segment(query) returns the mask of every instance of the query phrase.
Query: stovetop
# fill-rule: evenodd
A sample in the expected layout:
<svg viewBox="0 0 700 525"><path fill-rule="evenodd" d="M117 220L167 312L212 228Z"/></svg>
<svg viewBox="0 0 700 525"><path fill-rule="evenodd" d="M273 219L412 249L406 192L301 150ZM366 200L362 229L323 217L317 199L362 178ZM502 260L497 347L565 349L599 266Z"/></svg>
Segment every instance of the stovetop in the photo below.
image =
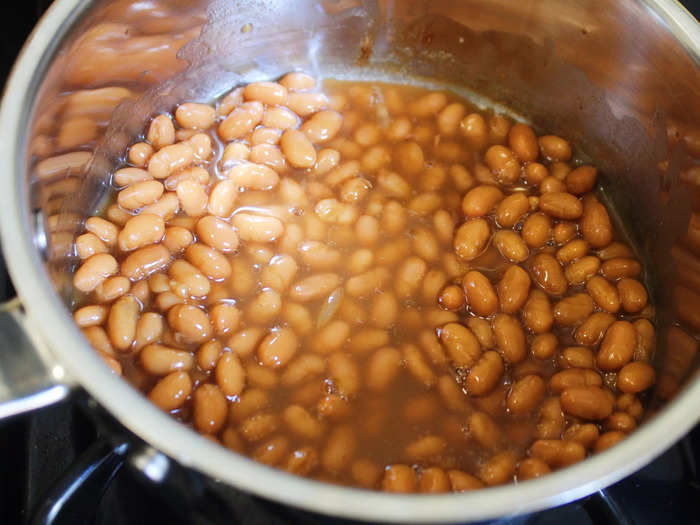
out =
<svg viewBox="0 0 700 525"><path fill-rule="evenodd" d="M0 448L4 453L0 459L0 524L62 524L129 525L167 523L171 525L228 523L236 525L349 523L310 514L242 493L235 493L224 499L196 477L180 471L156 482L125 462L120 448L100 434L87 398L79 394L66 402L0 423ZM700 424L676 445L646 467L620 482L583 500L539 513L494 521L500 525L605 525L612 524L635 525L684 525L700 524ZM0 18L5 26L0 33L0 85L6 76L26 37L51 0L26 0L22 2L0 2ZM7 297L13 286L0 276L0 297ZM684 4L697 15L700 5L695 0L687 0Z"/></svg>

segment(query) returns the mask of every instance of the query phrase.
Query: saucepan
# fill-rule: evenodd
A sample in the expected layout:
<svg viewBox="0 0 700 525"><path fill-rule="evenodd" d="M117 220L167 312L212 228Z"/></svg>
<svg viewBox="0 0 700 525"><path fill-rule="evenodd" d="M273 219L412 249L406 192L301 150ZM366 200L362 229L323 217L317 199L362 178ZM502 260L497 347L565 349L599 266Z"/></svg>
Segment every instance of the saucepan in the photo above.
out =
<svg viewBox="0 0 700 525"><path fill-rule="evenodd" d="M672 0L600 0L517 2L498 0L259 0L123 1L56 0L30 36L7 83L0 118L0 214L3 251L18 297L3 305L0 320L0 418L48 405L82 389L116 420L150 447L151 459L160 457L199 474L212 486L237 489L319 513L364 520L414 522L463 522L525 513L578 499L618 480L651 461L700 420L700 383L697 352L700 323L700 26L680 5ZM658 337L655 364L659 375L646 422L621 443L576 465L535 480L460 494L438 495L395 495L343 487L291 476L231 452L202 437L157 409L137 390L111 373L75 327L70 314L70 275L76 261L70 245L82 220L100 209L108 189L109 175L149 117L183 99L210 101L238 83L273 78L297 68L321 77L390 80L442 86L476 101L525 117L536 127L567 136L601 167L603 190L647 263Z"/></svg>

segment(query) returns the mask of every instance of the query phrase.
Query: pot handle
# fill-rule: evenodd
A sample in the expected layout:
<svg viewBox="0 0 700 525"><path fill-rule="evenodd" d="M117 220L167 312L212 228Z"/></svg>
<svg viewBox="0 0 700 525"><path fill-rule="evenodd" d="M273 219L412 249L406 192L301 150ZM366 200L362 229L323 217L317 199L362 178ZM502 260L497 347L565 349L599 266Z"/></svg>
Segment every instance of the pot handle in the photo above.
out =
<svg viewBox="0 0 700 525"><path fill-rule="evenodd" d="M54 363L46 345L38 338L36 329L32 329L18 297L16 297L8 301L0 304L0 420L9 417L55 403L63 399L69 394L70 390L63 368Z"/></svg>

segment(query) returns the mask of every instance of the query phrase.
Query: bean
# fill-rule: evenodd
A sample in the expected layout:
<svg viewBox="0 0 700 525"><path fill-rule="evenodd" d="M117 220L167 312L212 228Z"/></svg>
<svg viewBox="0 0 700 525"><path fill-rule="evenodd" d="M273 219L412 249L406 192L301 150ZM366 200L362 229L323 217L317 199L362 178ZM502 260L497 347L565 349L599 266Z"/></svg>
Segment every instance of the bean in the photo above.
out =
<svg viewBox="0 0 700 525"><path fill-rule="evenodd" d="M636 332L633 325L627 321L616 321L608 328L601 344L597 359L598 366L603 370L611 371L620 369L632 359L636 345Z"/></svg>
<svg viewBox="0 0 700 525"><path fill-rule="evenodd" d="M79 327L99 326L103 323L107 316L108 311L106 307L101 305L89 305L80 308L75 311L73 316L76 323Z"/></svg>
<svg viewBox="0 0 700 525"><path fill-rule="evenodd" d="M116 186L123 187L136 183L153 179L146 169L127 167L115 171L113 177L113 182Z"/></svg>
<svg viewBox="0 0 700 525"><path fill-rule="evenodd" d="M320 273L305 278L292 285L292 287L289 293L291 299L304 302L316 300L325 296L338 287L340 283L340 278L337 274L331 273Z"/></svg>
<svg viewBox="0 0 700 525"><path fill-rule="evenodd" d="M454 249L459 258L465 261L473 260L477 257L485 250L491 234L490 228L487 222L483 219L478 218L476 219L471 219L462 224L456 231L454 239Z"/></svg>
<svg viewBox="0 0 700 525"><path fill-rule="evenodd" d="M527 414L534 410L543 398L546 390L546 385L543 379L537 375L528 375L514 382L505 402L510 413L516 415L523 414Z"/></svg>
<svg viewBox="0 0 700 525"><path fill-rule="evenodd" d="M426 460L438 456L443 452L447 445L444 439L436 435L426 435L408 444L404 451L404 455L411 460Z"/></svg>
<svg viewBox="0 0 700 525"><path fill-rule="evenodd" d="M466 382L469 393L475 396L483 396L490 393L496 386L500 380L504 370L503 360L498 352L491 350L484 352L468 373Z"/></svg>
<svg viewBox="0 0 700 525"><path fill-rule="evenodd" d="M427 271L427 264L420 257L408 257L401 265L398 269L394 283L394 287L399 298L407 298L414 295L421 283Z"/></svg>
<svg viewBox="0 0 700 525"><path fill-rule="evenodd" d="M85 260L75 273L73 280L73 285L79 290L86 293L93 291L100 284L105 281L108 277L118 272L118 264L112 255L104 253L99 253L92 256Z"/></svg>
<svg viewBox="0 0 700 525"><path fill-rule="evenodd" d="M462 309L465 305L465 294L461 287L457 285L451 285L444 288L440 294L438 301L442 308L454 311Z"/></svg>
<svg viewBox="0 0 700 525"><path fill-rule="evenodd" d="M591 191L595 186L597 175L597 169L593 166L585 165L577 168L568 173L565 179L566 186L568 192L578 195L582 195Z"/></svg>
<svg viewBox="0 0 700 525"><path fill-rule="evenodd" d="M417 478L413 469L407 465L395 464L386 467L382 481L382 490L386 492L399 493L408 493L415 492L417 485Z"/></svg>
<svg viewBox="0 0 700 525"><path fill-rule="evenodd" d="M414 377L417 380L427 388L431 388L436 382L437 378L431 367L424 358L419 348L411 344L407 344L403 346L403 356L408 370Z"/></svg>
<svg viewBox="0 0 700 525"><path fill-rule="evenodd" d="M501 310L505 313L514 313L520 310L527 301L530 290L531 280L527 272L517 265L511 265L504 273L497 287L498 298Z"/></svg>
<svg viewBox="0 0 700 525"><path fill-rule="evenodd" d="M567 428L563 435L564 440L578 443L584 446L584 448L589 449L594 445L599 436L599 432L598 427L594 424L589 423L587 424L575 424Z"/></svg>
<svg viewBox="0 0 700 525"><path fill-rule="evenodd" d="M556 258L560 263L565 265L585 256L589 249L589 245L585 240L579 239L575 239L562 246L556 253Z"/></svg>
<svg viewBox="0 0 700 525"><path fill-rule="evenodd" d="M542 195L550 193L558 193L565 192L566 188L565 184L560 180L553 176L548 176L542 180L539 186L539 191Z"/></svg>
<svg viewBox="0 0 700 525"><path fill-rule="evenodd" d="M96 254L107 253L109 249L102 240L92 233L86 233L77 237L75 243L78 256L84 260Z"/></svg>
<svg viewBox="0 0 700 525"><path fill-rule="evenodd" d="M292 432L305 439L315 440L321 437L324 431L324 425L313 417L306 409L298 405L289 405L284 411L282 415L283 419Z"/></svg>
<svg viewBox="0 0 700 525"><path fill-rule="evenodd" d="M316 164L317 158L316 151L312 143L306 135L301 131L291 129L287 129L283 134L281 140L281 149L287 159L292 166L299 168L312 168Z"/></svg>
<svg viewBox="0 0 700 525"><path fill-rule="evenodd" d="M637 260L626 258L613 258L605 261L601 266L601 273L606 278L613 281L624 278L633 278L638 276L641 272L641 266Z"/></svg>
<svg viewBox="0 0 700 525"><path fill-rule="evenodd" d="M590 420L602 420L608 417L613 411L613 405L611 399L602 388L594 386L582 386L580 387L570 387L563 391L560 396L561 405L566 412L574 416Z"/></svg>
<svg viewBox="0 0 700 525"><path fill-rule="evenodd" d="M166 228L162 243L165 248L174 255L181 252L194 242L194 236L190 230L177 226Z"/></svg>
<svg viewBox="0 0 700 525"><path fill-rule="evenodd" d="M196 228L197 234L200 240L213 248L225 253L236 251L239 242L237 233L233 229L229 223L211 215L201 218L197 223Z"/></svg>
<svg viewBox="0 0 700 525"><path fill-rule="evenodd" d="M121 251L129 251L159 242L163 237L165 228L163 219L157 215L145 214L142 213L128 220L119 234L118 239L118 244Z"/></svg>
<svg viewBox="0 0 700 525"><path fill-rule="evenodd" d="M216 382L223 394L229 397L240 395L245 386L246 380L246 372L241 363L237 354L233 352L224 352L217 362L215 372Z"/></svg>
<svg viewBox="0 0 700 525"><path fill-rule="evenodd" d="M562 468L578 462L584 459L586 455L586 451L582 444L573 441L557 440L551 439L534 441L529 450L530 455L543 461L551 468Z"/></svg>
<svg viewBox="0 0 700 525"><path fill-rule="evenodd" d="M346 283L345 288L347 293L353 297L364 297L382 290L385 284L390 279L390 272L385 268L379 267L349 278Z"/></svg>
<svg viewBox="0 0 700 525"><path fill-rule="evenodd" d="M185 340L192 343L202 343L212 337L212 325L206 312L194 305L178 304L170 309L168 313L168 321L171 327Z"/></svg>
<svg viewBox="0 0 700 525"><path fill-rule="evenodd" d="M187 247L185 251L185 256L188 261L197 268L205 275L211 279L216 280L228 278L232 274L231 266L227 259L218 250L200 243L196 243Z"/></svg>
<svg viewBox="0 0 700 525"><path fill-rule="evenodd" d="M616 288L603 277L599 276L593 276L586 282L586 289L598 306L602 309L613 314L618 312L620 308L620 297Z"/></svg>
<svg viewBox="0 0 700 525"><path fill-rule="evenodd" d="M618 431L610 431L612 432L607 432L601 435L596 442L594 448L594 452L598 453L608 449L626 437L626 434Z"/></svg>
<svg viewBox="0 0 700 525"><path fill-rule="evenodd" d="M628 278L622 278L617 284L617 288L622 306L624 311L630 313L638 313L647 305L648 299L648 295L642 283L634 279Z"/></svg>
<svg viewBox="0 0 700 525"><path fill-rule="evenodd" d="M247 318L253 322L260 324L264 324L270 322L278 316L282 306L280 293L268 288L263 288L253 299L248 305L246 311Z"/></svg>
<svg viewBox="0 0 700 525"><path fill-rule="evenodd" d="M290 91L292 92L310 90L315 87L315 80L310 76L301 72L292 72L283 76L279 83Z"/></svg>
<svg viewBox="0 0 700 525"><path fill-rule="evenodd" d="M619 389L623 392L627 393L636 394L648 389L655 383L655 372L653 367L646 363L636 361L627 364L622 367L618 374L617 384Z"/></svg>
<svg viewBox="0 0 700 525"><path fill-rule="evenodd" d="M558 394L569 388L580 387L598 387L602 385L602 379L598 373L589 369L584 369L573 368L560 371L556 373L550 378L549 387L552 393Z"/></svg>
<svg viewBox="0 0 700 525"><path fill-rule="evenodd" d="M515 226L524 214L528 212L530 208L527 196L523 193L514 193L505 198L497 205L495 218L501 227L508 228Z"/></svg>
<svg viewBox="0 0 700 525"><path fill-rule="evenodd" d="M174 217L179 210L179 201L176 194L173 192L166 192L162 197L155 202L142 208L141 213L146 214L152 214L160 216L165 220L168 220Z"/></svg>
<svg viewBox="0 0 700 525"><path fill-rule="evenodd" d="M285 366L292 358L295 354L297 350L299 342L297 337L291 329L285 328L279 328L271 332L263 339L258 348L258 356L260 363L266 366L275 368Z"/></svg>
<svg viewBox="0 0 700 525"><path fill-rule="evenodd" d="M584 239L594 248L603 248L611 243L613 235L613 231L611 222L605 206L596 201L588 202L584 207L580 223L581 231Z"/></svg>
<svg viewBox="0 0 700 525"><path fill-rule="evenodd" d="M157 179L165 179L172 174L179 170L192 165L195 159L195 153L189 143L185 142L173 144L165 146L151 156L148 163L148 171L150 175ZM149 181L153 183L158 181Z"/></svg>
<svg viewBox="0 0 700 525"><path fill-rule="evenodd" d="M128 159L131 164L140 168L145 167L154 151L153 147L149 144L145 142L134 143L129 149Z"/></svg>
<svg viewBox="0 0 700 525"><path fill-rule="evenodd" d="M487 215L504 199L504 195L496 186L486 185L480 185L468 191L465 195L462 201L462 210L466 217L481 217Z"/></svg>
<svg viewBox="0 0 700 525"><path fill-rule="evenodd" d="M216 118L216 112L213 107L205 104L191 103L185 103L178 106L175 112L175 116L176 120L181 127L188 129L206 129L212 126Z"/></svg>
<svg viewBox="0 0 700 525"><path fill-rule="evenodd" d="M355 453L357 446L356 438L351 427L346 425L342 425L334 429L331 433L324 449L322 453L321 462L324 468L332 472L339 472L345 470Z"/></svg>
<svg viewBox="0 0 700 525"><path fill-rule="evenodd" d="M542 155L547 158L553 161L568 161L571 157L571 148L567 141L555 135L547 135L539 137L538 141Z"/></svg>
<svg viewBox="0 0 700 525"><path fill-rule="evenodd" d="M510 147L522 162L531 162L537 160L539 153L539 147L534 133L531 127L525 124L517 123L510 128L508 135L508 142Z"/></svg>
<svg viewBox="0 0 700 525"><path fill-rule="evenodd" d="M555 320L561 325L566 326L572 326L581 323L585 319L593 312L594 306L593 301L589 295L585 293L578 293L564 298L554 305L553 311Z"/></svg>
<svg viewBox="0 0 700 525"><path fill-rule="evenodd" d="M509 363L517 363L523 360L526 355L526 348L525 335L521 325L517 319L507 314L497 314L493 320L493 328L497 346L504 360Z"/></svg>
<svg viewBox="0 0 700 525"><path fill-rule="evenodd" d="M228 142L243 137L253 130L262 120L264 112L264 107L262 103L258 101L244 103L232 110L222 122L218 126L218 134L223 140Z"/></svg>
<svg viewBox="0 0 700 525"><path fill-rule="evenodd" d="M564 273L567 280L571 285L577 285L584 284L597 273L601 265L600 260L594 256L585 256L569 264L566 268Z"/></svg>
<svg viewBox="0 0 700 525"><path fill-rule="evenodd" d="M656 337L654 326L646 319L639 319L633 323L633 324L637 333L637 346L635 350L634 359L636 361L650 361L654 350Z"/></svg>
<svg viewBox="0 0 700 525"><path fill-rule="evenodd" d="M458 323L447 323L440 331L440 338L443 344L446 348L450 359L454 362L455 366L468 368L473 365L477 361L481 354L481 348L479 342L474 334L466 327Z"/></svg>
<svg viewBox="0 0 700 525"><path fill-rule="evenodd" d="M548 293L552 295L561 295L565 293L568 287L567 281L560 265L554 257L546 253L539 253L530 260L530 272L534 281Z"/></svg>
<svg viewBox="0 0 700 525"><path fill-rule="evenodd" d="M405 141L396 145L393 152L393 158L398 169L402 173L410 177L418 174L424 169L425 161L425 157L421 146L415 142L411 141Z"/></svg>
<svg viewBox="0 0 700 525"><path fill-rule="evenodd" d="M466 297L466 302L469 309L479 316L486 317L494 314L498 308L498 298L494 289L487 277L480 272L474 270L467 273L462 280L462 284Z"/></svg>
<svg viewBox="0 0 700 525"><path fill-rule="evenodd" d="M325 95L318 93L304 93L292 92L288 96L287 106L295 113L302 117L307 117L328 107L328 100Z"/></svg>
<svg viewBox="0 0 700 525"><path fill-rule="evenodd" d="M519 461L517 475L518 481L523 481L540 477L551 472L551 470L545 461L535 458L527 458Z"/></svg>
<svg viewBox="0 0 700 525"><path fill-rule="evenodd" d="M550 239L552 234L551 227L551 220L546 214L540 213L535 213L528 216L523 225L521 233L522 238L529 247L536 248L540 248Z"/></svg>
<svg viewBox="0 0 700 525"><path fill-rule="evenodd" d="M461 492L483 488L483 483L477 478L464 472L457 470L449 470L448 474L453 492Z"/></svg>
<svg viewBox="0 0 700 525"><path fill-rule="evenodd" d="M447 104L447 98L444 93L436 92L431 92L416 99L409 103L407 109L409 114L415 117L422 118L432 117L441 111Z"/></svg>
<svg viewBox="0 0 700 525"><path fill-rule="evenodd" d="M243 421L240 427L241 433L246 440L250 442L260 441L262 439L268 436L277 430L279 426L279 422L278 418L275 414L265 413L261 413L252 416Z"/></svg>
<svg viewBox="0 0 700 525"><path fill-rule="evenodd" d="M554 334L548 332L536 335L531 344L532 353L537 359L546 360L552 358L558 346L558 340Z"/></svg>
<svg viewBox="0 0 700 525"><path fill-rule="evenodd" d="M479 470L479 478L488 486L493 486L502 484L512 479L515 473L516 465L516 461L514 453L510 451L505 451L497 454L484 463Z"/></svg>
<svg viewBox="0 0 700 525"><path fill-rule="evenodd" d="M107 329L111 343L118 350L125 351L129 349L134 341L136 334L136 330L141 308L139 301L132 295L124 295L115 302L111 307L107 321Z"/></svg>
<svg viewBox="0 0 700 525"><path fill-rule="evenodd" d="M384 347L374 352L369 361L367 367L366 381L368 389L379 392L386 390L398 374L401 365L402 355L397 349L389 347Z"/></svg>
<svg viewBox="0 0 700 525"><path fill-rule="evenodd" d="M561 192L549 192L540 196L539 207L542 211L555 218L568 220L577 219L583 215L583 205L575 196L569 193Z"/></svg>
<svg viewBox="0 0 700 525"><path fill-rule="evenodd" d="M522 238L517 232L509 230L498 230L493 236L493 244L504 258L512 262L524 262L529 256L529 250L526 244Z"/></svg>
<svg viewBox="0 0 700 525"><path fill-rule="evenodd" d="M540 290L534 289L530 291L528 299L525 304L523 312L523 322L531 331L537 334L548 332L552 327L554 320L554 316L550 302L546 294Z"/></svg>
<svg viewBox="0 0 700 525"><path fill-rule="evenodd" d="M514 152L510 149L504 146L498 145L493 145L487 149L484 158L485 163L491 170L501 184L514 184L519 178L521 171L520 163Z"/></svg>
<svg viewBox="0 0 700 525"><path fill-rule="evenodd" d="M183 371L176 371L159 380L148 395L150 401L160 408L165 411L172 411L182 406L192 391L192 381L188 373Z"/></svg>
<svg viewBox="0 0 700 525"><path fill-rule="evenodd" d="M595 368L595 354L588 348L580 346L572 346L564 349L558 357L559 365L563 368Z"/></svg>
<svg viewBox="0 0 700 525"><path fill-rule="evenodd" d="M287 100L287 88L280 84L273 82L254 82L244 87L243 96L246 100L251 100L258 101L271 106L278 105L284 105Z"/></svg>
<svg viewBox="0 0 700 525"><path fill-rule="evenodd" d="M164 190L163 184L158 181L152 180L148 180L136 183L120 191L117 196L117 202L123 208L130 210L134 210L154 202L160 198Z"/></svg>
<svg viewBox="0 0 700 525"><path fill-rule="evenodd" d="M160 149L174 142L175 138L175 130L170 115L162 114L153 118L149 126L147 137L148 142L156 149Z"/></svg>

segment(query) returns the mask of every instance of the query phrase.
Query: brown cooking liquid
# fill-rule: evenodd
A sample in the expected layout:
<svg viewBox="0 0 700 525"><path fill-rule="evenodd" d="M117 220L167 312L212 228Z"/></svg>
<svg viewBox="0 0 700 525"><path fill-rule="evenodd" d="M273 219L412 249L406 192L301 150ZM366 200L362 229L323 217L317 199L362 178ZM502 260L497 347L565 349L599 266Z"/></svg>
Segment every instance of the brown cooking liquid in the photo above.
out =
<svg viewBox="0 0 700 525"><path fill-rule="evenodd" d="M558 438L573 424L595 423L600 436L615 429L609 418L591 421L562 412L563 424L558 435L544 435L537 430L542 402L559 396L547 390L533 409L522 415L512 415L505 402L514 381L529 375L539 376L546 382L563 367L560 351L576 344L573 335L576 326L562 326L555 322L552 331L558 339L558 351L549 359L537 359L529 348L535 335L525 327L527 355L521 362L503 362L504 370L495 386L485 396L470 395L466 381L470 367L456 367L448 357L442 362L426 353L420 342L420 334L440 334L442 326L455 320L465 325L474 314L467 303L452 312L439 307L435 293L423 292L429 280L424 272L408 298L398 298L399 310L396 320L386 330L388 340L375 348L354 351L351 340L365 329L381 330L367 318L379 294L394 293L393 282L406 258L415 255L414 238L417 231L428 231L435 237L434 213L446 209L456 228L465 220L462 208L465 187L457 187L449 169L461 164L470 173L471 187L496 183L506 195L520 191L531 197L540 197L540 191L521 178L513 185L500 185L484 162L485 147L475 147L459 130L451 137L440 137L434 112L423 118L407 115L412 129L402 141L415 141L422 149L425 165L412 175L395 156L385 168L399 173L411 186L408 198L392 197L377 181L377 174L361 169L359 174L372 185L368 193L350 204L358 209L358 215L374 213L390 200L398 201L406 212L406 224L397 235L381 230L376 244L359 245L354 222L348 225L321 222L321 241L341 254L335 267L311 269L294 253L298 268L290 287L308 276L331 271L341 278L333 297L342 297L329 320L322 317L329 310L328 292L320 299L302 303L315 323L310 333L298 336L299 345L290 362L279 368L264 367L256 351L240 359L247 371L246 386L240 395L228 396L226 421L211 438L283 469L300 449L314 457L304 475L330 482L391 490L431 490L418 485L382 484L382 473L388 465L408 464L419 480L426 467L463 471L488 484L530 477L518 474L518 462L529 456L544 458L528 449L539 437ZM340 151L340 165L379 145L396 154L398 142L380 136L375 144L357 145L357 127L374 123L383 134L396 119L397 99L405 108L430 91L416 87L375 83L326 81L322 89L336 106L342 98L348 102L339 110L345 121L338 135L315 149L334 148ZM444 285L459 284L467 270L480 270L495 287L512 262L505 259L491 241L483 253L469 262L455 258L453 242L438 242L439 254L434 260L426 260L428 272L445 274ZM360 385L355 393L345 396L326 366L291 387L280 384L280 378L289 365L309 352L327 360L330 354L345 353L356 368ZM285 228L296 223L307 232L307 215L313 215L318 197L296 205L283 201L277 188L268 191L250 190L240 193L234 214L244 211L268 215L270 207L281 209ZM268 330L288 325L283 314L260 324L246 310L263 286L259 281L243 293L234 293L230 284L237 279L235 267L231 278L212 284L212 294L237 307L242 314L240 324L229 333L216 335L225 351L237 351L227 346L232 334L253 325ZM352 254L364 247L374 253L373 269L388 257L389 280L365 297L352 297L343 286L353 276L347 268ZM241 436L242 421L233 413L238 402L252 389L264 390L266 401L244 419L263 413L275 415L275 425L259 439ZM403 362L389 386L379 393L364 385L371 358L379 348L390 347L400 350ZM113 351L125 378L147 394L162 377L144 371L137 351ZM278 242L252 243L242 240L236 252L225 256L243 262L259 278L270 255L277 255ZM489 144L508 144L506 134L513 122L478 108L446 91L448 103L462 102L465 115L479 112L490 127ZM290 430L282 414L289 405L303 406L322 427L322 433L310 439ZM349 336L338 350L313 349L320 328L340 319L349 325ZM201 164L211 175L207 190L226 175L219 163L225 144L216 133L221 117L206 132L212 140L212 157ZM489 415L500 431L489 444L474 437L472 415L478 412ZM406 363L406 345L416 345L433 377L421 382ZM324 459L330 436L340 427L350 437L338 463ZM306 192L310 184L323 183L326 176L312 176L309 170L288 167L279 176L297 181ZM346 414L325 418L318 410L326 396L338 396L346 403ZM189 372L193 393L201 384L217 384L214 370L202 371L195 361ZM516 463L506 462L504 480L485 472L491 459L508 450ZM201 344L187 344L166 328L159 343L196 353ZM439 386L448 377L460 391L459 406L448 406ZM425 454L407 451L408 445L425 436L437 436L435 449ZM186 425L194 424L192 395L171 414ZM541 252L554 254L561 246L550 236L542 249L531 248L528 260L517 263L529 272L532 257ZM616 371L599 372L612 398L620 398ZM638 313L615 313L617 319L634 320L652 315L649 305ZM538 161L565 174L580 163L573 160L555 167L540 155ZM519 233L526 218L536 212L537 200L530 200L530 207L512 229ZM159 312L167 322L167 313L159 311L153 293L141 312ZM183 301L210 309L209 299L188 297ZM565 296L586 292L586 286L569 284ZM543 460L553 470L569 462L566 458ZM486 215L492 234L500 229L492 211ZM436 203L421 204L413 198L429 192ZM93 294L80 295L79 306L97 303ZM111 250L120 263L129 253ZM290 301L287 290L281 292L282 305ZM596 439L585 446L589 454L595 447ZM451 476L453 490L463 489ZM561 222L576 222L552 218L552 227ZM338 198L339 188L331 188L332 196ZM368 465L369 475L357 474ZM553 306L561 297L549 297ZM264 369L261 379L253 371ZM595 355L599 344L589 346ZM250 134L238 142L249 143ZM586 255L597 254L591 247ZM175 221L184 217L182 209Z"/></svg>

